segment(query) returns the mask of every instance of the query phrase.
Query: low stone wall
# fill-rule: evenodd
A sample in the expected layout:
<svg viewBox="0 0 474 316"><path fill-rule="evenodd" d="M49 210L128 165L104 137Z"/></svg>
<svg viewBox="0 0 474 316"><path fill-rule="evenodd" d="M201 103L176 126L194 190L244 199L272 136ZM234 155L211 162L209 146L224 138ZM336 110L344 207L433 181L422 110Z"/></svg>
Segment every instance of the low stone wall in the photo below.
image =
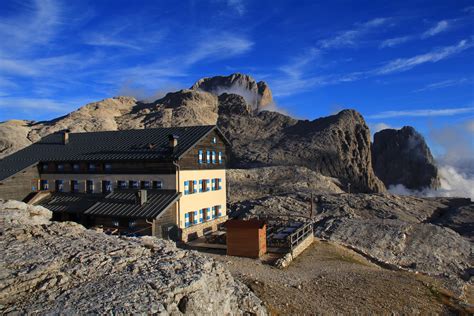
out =
<svg viewBox="0 0 474 316"><path fill-rule="evenodd" d="M191 226L187 228L182 228L181 231L181 239L183 242L187 242L191 239L189 239L189 235L196 234L195 236L198 237L202 237L204 234L204 230L210 227L211 227L212 231L216 231L217 230L217 226L222 223L227 221L228 217L229 216L223 216L218 218L211 221L198 224Z"/></svg>
<svg viewBox="0 0 474 316"><path fill-rule="evenodd" d="M275 266L281 269L284 268L288 267L293 260L299 255L308 247L312 244L314 240L314 236L313 234L309 234L302 242L291 251L285 254L282 258L278 259L275 263Z"/></svg>

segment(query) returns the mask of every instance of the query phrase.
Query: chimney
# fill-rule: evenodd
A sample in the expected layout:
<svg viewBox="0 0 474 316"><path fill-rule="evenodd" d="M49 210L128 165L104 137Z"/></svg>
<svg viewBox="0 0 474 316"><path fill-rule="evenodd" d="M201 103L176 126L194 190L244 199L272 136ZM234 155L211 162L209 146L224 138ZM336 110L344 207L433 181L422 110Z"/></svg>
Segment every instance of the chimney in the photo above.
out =
<svg viewBox="0 0 474 316"><path fill-rule="evenodd" d="M62 143L63 145L67 145L69 142L69 130L65 130L61 132L62 138Z"/></svg>
<svg viewBox="0 0 474 316"><path fill-rule="evenodd" d="M147 190L138 190L136 194L136 198L137 204L141 205L145 205L143 204L147 203Z"/></svg>
<svg viewBox="0 0 474 316"><path fill-rule="evenodd" d="M173 134L169 134L171 135L168 135L169 141L169 147L171 148L175 148L178 144L178 142L179 136Z"/></svg>

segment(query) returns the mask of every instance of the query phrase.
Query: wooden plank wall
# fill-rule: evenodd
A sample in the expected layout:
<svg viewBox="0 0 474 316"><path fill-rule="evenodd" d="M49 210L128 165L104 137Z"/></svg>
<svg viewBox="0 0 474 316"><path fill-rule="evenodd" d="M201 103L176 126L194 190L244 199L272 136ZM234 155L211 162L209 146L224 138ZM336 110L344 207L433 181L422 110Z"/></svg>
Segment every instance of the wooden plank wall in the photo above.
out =
<svg viewBox="0 0 474 316"><path fill-rule="evenodd" d="M182 157L179 162L180 168L183 170L192 170L215 169L225 169L227 161L227 153L226 146L223 140L216 131L214 131L205 137ZM216 164L210 163L204 163L206 160L206 152L207 150L216 152L216 158L217 162ZM203 162L201 165L198 160L199 150L203 150ZM218 164L218 152L222 152L222 164ZM215 144L212 143L212 138L217 137L217 143Z"/></svg>
<svg viewBox="0 0 474 316"><path fill-rule="evenodd" d="M22 201L32 190L32 179L39 179L39 174L37 166L33 166L28 168L1 182L0 183L0 199L12 199Z"/></svg>
<svg viewBox="0 0 474 316"><path fill-rule="evenodd" d="M226 241L227 245L227 255L238 256L253 258L257 258L266 252L266 231L265 227L261 229L253 228L228 228L227 231Z"/></svg>

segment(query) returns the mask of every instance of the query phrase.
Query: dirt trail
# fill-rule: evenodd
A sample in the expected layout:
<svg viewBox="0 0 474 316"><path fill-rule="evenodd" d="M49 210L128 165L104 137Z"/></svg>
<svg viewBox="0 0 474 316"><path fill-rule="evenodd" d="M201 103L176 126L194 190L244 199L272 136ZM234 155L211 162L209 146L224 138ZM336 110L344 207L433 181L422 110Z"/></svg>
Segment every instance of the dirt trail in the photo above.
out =
<svg viewBox="0 0 474 316"><path fill-rule="evenodd" d="M431 278L406 272L386 270L368 261L360 255L348 249L332 243L317 241L300 256L286 270L279 270L257 260L214 254L207 254L224 263L234 276L247 284L265 303L270 312L275 315L306 314L353 314L357 313L368 314L387 314L391 313L418 314L448 314L455 311L446 304L446 298L439 293L443 293L441 283Z"/></svg>

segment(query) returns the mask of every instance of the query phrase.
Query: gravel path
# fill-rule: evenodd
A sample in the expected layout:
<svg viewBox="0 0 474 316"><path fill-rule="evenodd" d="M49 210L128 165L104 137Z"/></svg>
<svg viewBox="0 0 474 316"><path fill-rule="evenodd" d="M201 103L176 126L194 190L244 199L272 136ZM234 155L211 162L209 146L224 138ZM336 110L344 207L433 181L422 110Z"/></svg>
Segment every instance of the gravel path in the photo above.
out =
<svg viewBox="0 0 474 316"><path fill-rule="evenodd" d="M285 270L279 270L258 260L227 256L219 254L207 254L224 263L234 276L248 285L265 303L269 311L273 314L289 315L294 314L386 314L390 313L419 314L444 314L454 312L444 302L440 291L441 283L431 278L406 272L386 270L368 261L363 257L348 249L329 242L316 241Z"/></svg>

